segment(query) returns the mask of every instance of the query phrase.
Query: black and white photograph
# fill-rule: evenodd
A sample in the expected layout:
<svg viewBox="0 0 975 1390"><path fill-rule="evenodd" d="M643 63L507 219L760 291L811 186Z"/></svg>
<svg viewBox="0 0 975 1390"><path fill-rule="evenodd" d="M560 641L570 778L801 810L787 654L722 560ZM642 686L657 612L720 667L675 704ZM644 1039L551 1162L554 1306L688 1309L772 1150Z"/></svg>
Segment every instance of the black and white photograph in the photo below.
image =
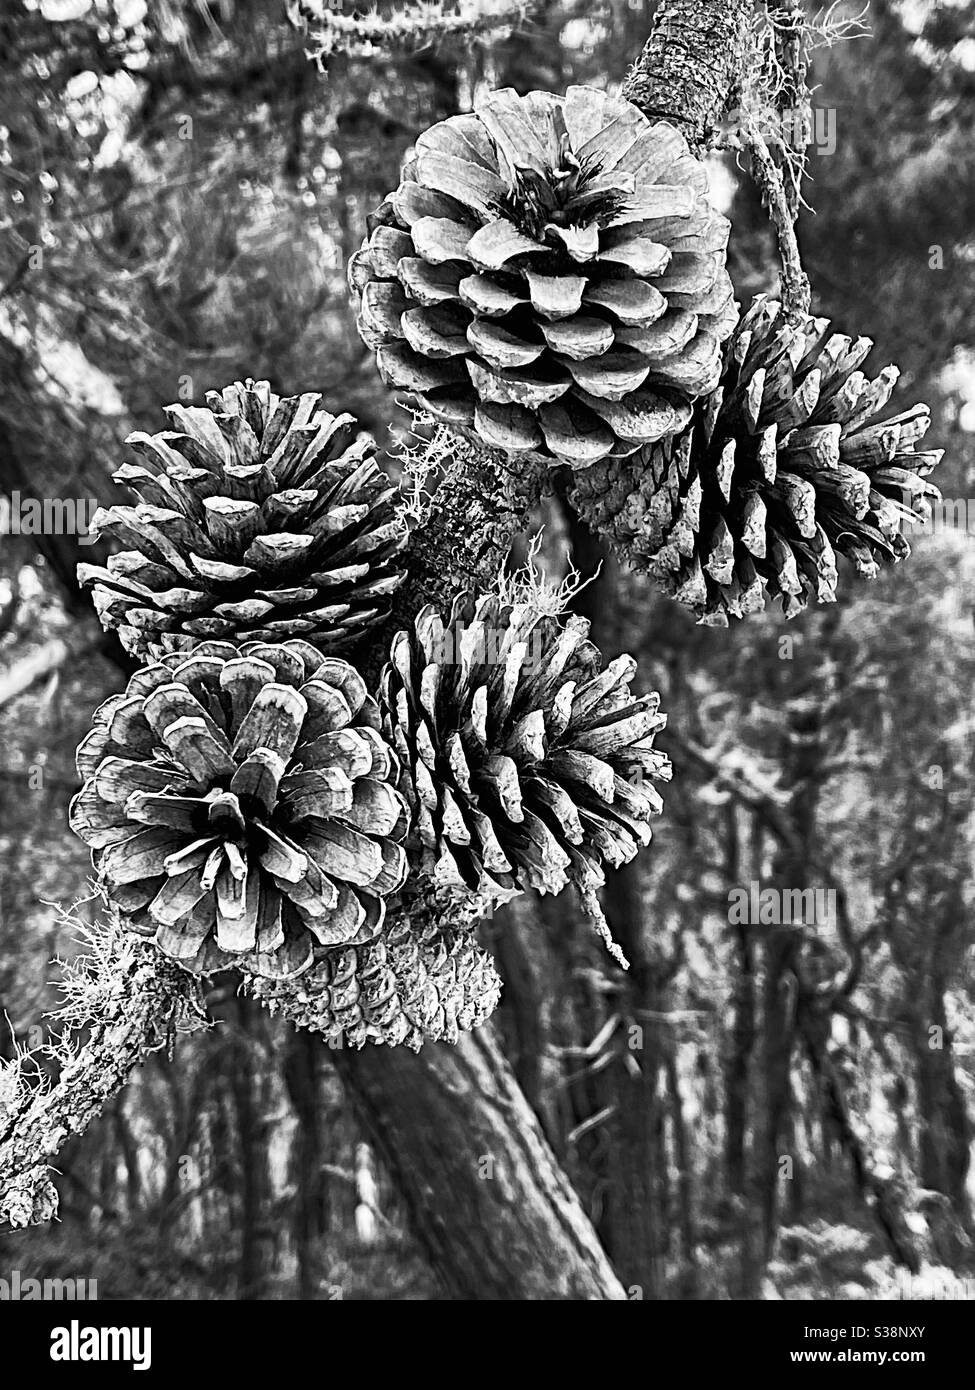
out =
<svg viewBox="0 0 975 1390"><path fill-rule="evenodd" d="M176 1376L201 1305L227 1304L221 1343L291 1325L284 1303L326 1302L316 1333L352 1337L358 1302L629 1302L614 1327L727 1358L722 1327L781 1376L803 1363L944 1366L975 1288L975 9L970 0L4 0L0 9L0 1318L42 1374L63 1362Z"/></svg>

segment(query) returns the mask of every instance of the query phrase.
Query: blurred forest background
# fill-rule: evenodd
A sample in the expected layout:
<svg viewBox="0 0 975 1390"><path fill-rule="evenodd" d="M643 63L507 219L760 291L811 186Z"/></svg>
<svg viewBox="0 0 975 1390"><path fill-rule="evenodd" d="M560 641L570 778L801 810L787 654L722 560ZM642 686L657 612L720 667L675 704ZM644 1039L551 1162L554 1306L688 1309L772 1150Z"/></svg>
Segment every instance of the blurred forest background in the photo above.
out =
<svg viewBox="0 0 975 1390"><path fill-rule="evenodd" d="M608 657L631 650L671 718L661 742L676 766L652 849L610 883L606 911L634 967L624 977L567 900L526 900L483 925L507 984L495 1027L519 1083L631 1298L972 1298L975 1288L970 1157L975 1116L975 905L972 882L975 643L975 557L965 523L918 539L912 560L870 585L848 573L839 603L786 624L774 611L726 631L704 628L608 560L553 497L545 503L543 557L557 578L571 559L593 582L574 598ZM333 52L317 66L280 0L7 0L0 28L0 494L110 500L127 432L163 428L160 407L251 374L285 394L312 389L358 415L397 459L411 423L383 389L348 308L343 268L417 132L469 104L481 86L617 85L646 39L653 7L644 0L463 0L468 32L446 33L439 4L383 3L373 21L337 4ZM173 1063L158 1055L61 1160L62 1223L0 1238L0 1275L96 1278L101 1298L501 1298L496 1278L477 1286L477 1231L463 1230L464 1194L484 1156L451 1148L433 1181L447 1238L435 1251L411 1222L393 1171L356 1120L329 1048L280 1024L217 978L208 999L219 1026L180 1042ZM870 363L903 368L895 407L930 402L945 497L975 499L975 4L872 1L865 35L816 49L809 76L829 139L811 150L800 238L818 312L878 343ZM86 896L87 853L66 828L75 748L97 704L121 684L127 659L98 629L73 569L95 553L71 536L0 536L0 1053L42 1042L56 995L51 957L79 950L55 909ZM730 130L712 160L714 197L733 219L731 268L741 300L777 285L774 239ZM751 885L830 892L828 919L803 929L734 925L728 893Z"/></svg>

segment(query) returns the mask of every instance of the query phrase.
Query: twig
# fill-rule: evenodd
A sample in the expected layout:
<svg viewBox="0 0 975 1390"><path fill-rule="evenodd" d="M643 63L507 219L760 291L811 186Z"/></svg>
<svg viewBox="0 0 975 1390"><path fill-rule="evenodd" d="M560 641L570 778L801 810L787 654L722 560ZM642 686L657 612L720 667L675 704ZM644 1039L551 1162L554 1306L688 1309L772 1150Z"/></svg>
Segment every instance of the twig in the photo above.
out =
<svg viewBox="0 0 975 1390"><path fill-rule="evenodd" d="M789 119L783 135L783 177L786 201L792 223L796 221L802 196L801 187L804 174L809 133L810 100L806 80L806 23L801 0L784 0L780 8L767 7L769 24L772 31L772 51L780 78L776 106L781 116Z"/></svg>
<svg viewBox="0 0 975 1390"><path fill-rule="evenodd" d="M321 0L294 0L289 9L289 16L298 27L306 28L314 48L311 55L320 66L329 57L340 54L350 57L371 57L388 49L403 47L419 47L447 37L489 35L525 22L533 7L531 0L459 0L454 9L436 0L420 0L393 14L384 15L377 12L345 14L332 10Z"/></svg>
<svg viewBox="0 0 975 1390"><path fill-rule="evenodd" d="M751 157L754 176L769 210L769 215L776 232L781 263L781 300L784 314L790 322L801 323L808 317L811 298L810 282L802 266L795 230L795 216L790 206L781 172L774 162L771 153L754 117L746 115L743 126L744 135Z"/></svg>

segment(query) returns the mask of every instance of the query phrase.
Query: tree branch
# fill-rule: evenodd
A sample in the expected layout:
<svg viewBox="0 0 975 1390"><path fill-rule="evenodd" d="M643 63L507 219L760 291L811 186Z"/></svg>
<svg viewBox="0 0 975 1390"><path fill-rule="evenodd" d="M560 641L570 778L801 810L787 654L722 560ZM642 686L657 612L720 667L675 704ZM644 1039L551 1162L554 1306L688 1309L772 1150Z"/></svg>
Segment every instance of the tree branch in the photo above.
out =
<svg viewBox="0 0 975 1390"><path fill-rule="evenodd" d="M408 577L394 597L390 615L378 632L373 630L363 651L357 654L362 672L373 679L386 659L392 634L410 625L419 609L431 603L446 616L455 595L466 589L480 592L491 588L516 536L525 530L548 477L548 466L541 460L509 461L504 455L457 437L453 440L443 476L412 535L406 554Z"/></svg>
<svg viewBox="0 0 975 1390"><path fill-rule="evenodd" d="M748 119L743 127L752 163L753 176L760 189L776 234L781 264L781 285L780 296L784 314L791 323L803 323L808 317L811 299L810 282L802 266L795 228L796 212L792 207L781 170L776 166L764 137L753 119Z"/></svg>
<svg viewBox="0 0 975 1390"><path fill-rule="evenodd" d="M108 929L89 929L95 952L69 968L63 987L69 999L59 1016L69 1031L42 1050L60 1065L60 1076L52 1086L43 1078L32 1083L24 1070L33 1059L26 1053L0 1065L0 1223L16 1228L53 1219L57 1212L58 1196L49 1175L49 1163L70 1136L82 1134L148 1055L171 1042L178 1027L200 1012L198 982L165 959L158 951L115 923Z"/></svg>
<svg viewBox="0 0 975 1390"><path fill-rule="evenodd" d="M377 1144L404 1200L419 1240L450 1293L455 1298L489 1300L624 1300L626 1295L571 1184L556 1161L498 1043L491 1024L462 1036L454 1047L430 1043L416 1057L401 1049L337 1050L332 1057L358 1115Z"/></svg>
<svg viewBox="0 0 975 1390"><path fill-rule="evenodd" d="M402 47L415 48L450 37L485 38L509 31L526 20L537 0L456 0L456 5L446 4L441 0L415 0L405 8L390 14L357 11L350 15L335 11L319 0L293 0L288 13L297 27L304 27L314 48L313 56L320 64L335 54L368 58Z"/></svg>
<svg viewBox="0 0 975 1390"><path fill-rule="evenodd" d="M624 84L623 95L640 107L648 117L669 122L683 131L693 151L701 151L709 145L722 116L739 91L748 33L749 0L664 0L657 10L649 39Z"/></svg>
<svg viewBox="0 0 975 1390"><path fill-rule="evenodd" d="M921 1262L911 1232L906 1222L894 1172L876 1165L863 1138L858 1132L851 1116L840 1076L815 1028L811 1027L803 1011L800 1015L800 1027L812 1069L823 1086L824 1093L843 1148L848 1155L857 1189L879 1226L894 1260L916 1275L920 1271Z"/></svg>

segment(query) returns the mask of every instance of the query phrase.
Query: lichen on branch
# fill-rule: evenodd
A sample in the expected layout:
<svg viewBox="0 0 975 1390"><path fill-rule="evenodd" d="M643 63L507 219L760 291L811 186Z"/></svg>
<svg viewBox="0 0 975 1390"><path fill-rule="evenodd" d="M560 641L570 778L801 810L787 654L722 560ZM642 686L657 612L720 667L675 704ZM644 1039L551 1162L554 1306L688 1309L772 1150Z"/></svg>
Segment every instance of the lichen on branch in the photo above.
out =
<svg viewBox="0 0 975 1390"><path fill-rule="evenodd" d="M320 65L335 54L358 58L370 58L389 50L419 47L448 36L471 40L500 37L526 22L534 7L533 0L459 0L454 4L440 0L415 0L396 13L382 15L378 10L343 14L332 9L322 0L293 0L287 11L294 24L308 33L312 56Z"/></svg>
<svg viewBox="0 0 975 1390"><path fill-rule="evenodd" d="M204 1025L199 983L124 928L113 914L90 926L68 917L84 939L85 952L62 970L62 1006L49 1017L56 1031L38 1053L18 1052L11 1062L0 1061L0 1226L22 1227L53 1219L59 1202L49 1165L69 1136L81 1134L127 1081L132 1071L153 1052L172 1045L177 1032ZM59 1073L57 1081L49 1082L47 1062L53 1062Z"/></svg>

